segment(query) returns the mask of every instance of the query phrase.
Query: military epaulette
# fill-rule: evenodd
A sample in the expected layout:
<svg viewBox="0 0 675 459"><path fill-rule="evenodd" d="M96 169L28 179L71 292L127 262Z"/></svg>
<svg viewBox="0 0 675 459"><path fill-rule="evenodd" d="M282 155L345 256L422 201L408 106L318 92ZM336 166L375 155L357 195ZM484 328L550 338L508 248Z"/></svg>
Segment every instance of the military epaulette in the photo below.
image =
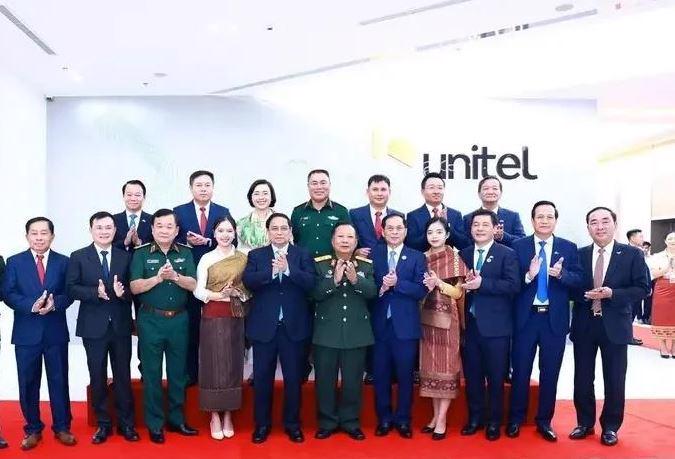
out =
<svg viewBox="0 0 675 459"><path fill-rule="evenodd" d="M331 259L332 257L332 255L322 255L324 256L315 257L314 260L315 262L319 262Z"/></svg>
<svg viewBox="0 0 675 459"><path fill-rule="evenodd" d="M175 242L176 245L191 249L192 247L190 245L181 243L179 242Z"/></svg>
<svg viewBox="0 0 675 459"><path fill-rule="evenodd" d="M355 259L371 264L372 264L372 260L368 258L360 256L356 256Z"/></svg>
<svg viewBox="0 0 675 459"><path fill-rule="evenodd" d="M136 250L140 248L148 246L152 244L152 242L148 242L146 243L135 247L134 250Z"/></svg>

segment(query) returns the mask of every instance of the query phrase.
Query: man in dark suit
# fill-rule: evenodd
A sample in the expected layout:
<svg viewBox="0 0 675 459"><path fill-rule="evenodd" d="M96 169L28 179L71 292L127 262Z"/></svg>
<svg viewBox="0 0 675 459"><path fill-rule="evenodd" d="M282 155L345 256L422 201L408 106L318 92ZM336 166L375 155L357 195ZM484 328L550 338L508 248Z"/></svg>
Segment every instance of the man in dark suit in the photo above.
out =
<svg viewBox="0 0 675 459"><path fill-rule="evenodd" d="M4 259L1 255L0 258L0 302L4 301L3 300L2 293L2 283L4 276L5 267L5 263ZM0 433L0 449L4 449L8 447L8 443Z"/></svg>
<svg viewBox="0 0 675 459"><path fill-rule="evenodd" d="M632 229L626 232L626 237L629 245L639 249L644 256L643 246L644 238L641 229ZM632 305L632 317L633 323L636 319L640 322L644 323L645 315L643 312L643 303L647 303L647 298ZM628 344L633 345L643 345L643 340L633 337L632 341ZM648 269L647 271L650 279L650 285L651 283L651 276Z"/></svg>
<svg viewBox="0 0 675 459"><path fill-rule="evenodd" d="M21 409L26 422L24 426L25 436L21 443L21 449L28 450L36 447L41 440L44 425L40 419L39 400L43 358L45 363L52 416L52 429L58 441L67 446L76 445L76 439L70 431L72 417L70 407L68 379L68 346L69 336L66 319L66 310L72 303L66 292L66 274L69 258L50 249L54 236L54 224L44 216L29 219L25 226L29 249L13 256L8 259L2 288L5 302L14 312L14 321L12 340L15 347Z"/></svg>
<svg viewBox="0 0 675 459"><path fill-rule="evenodd" d="M444 217L448 221L449 231L448 243L459 249L466 247L472 243L465 232L461 214L458 210L448 207L443 204L445 189L445 181L439 173L432 172L425 175L421 183L421 193L425 201L421 207L407 214L407 229L406 246L422 252L427 251L429 247L425 232L426 223L433 217L437 216Z"/></svg>
<svg viewBox="0 0 675 459"><path fill-rule="evenodd" d="M590 210L586 216L588 231L594 243L578 250L583 273L582 287L575 296L570 337L574 346L575 374L574 379L574 399L578 424L568 436L574 440L582 439L594 433L596 410L594 384L596 355L599 347L601 352L605 398L600 420L602 430L601 443L611 447L618 442L617 432L623 421L625 398L625 379L627 367L627 346L632 339L632 304L645 298L649 293L650 287L643 254L637 248L615 242L616 215L610 208L597 207Z"/></svg>
<svg viewBox="0 0 675 459"><path fill-rule="evenodd" d="M280 360L284 382L284 397L283 420L285 432L292 442L304 442L304 436L300 427L301 388L305 361L305 344L311 336L312 316L307 298L315 283L315 269L313 260L305 249L289 243L292 234L290 218L284 214L274 213L268 219L266 223L270 245L252 250L248 255L248 261L243 276L243 283L253 293L255 300L246 321L246 335L253 347L254 400L255 428L252 437L253 443L263 443L271 431L271 409L277 359Z"/></svg>
<svg viewBox="0 0 675 459"><path fill-rule="evenodd" d="M193 197L192 201L178 206L173 209L178 220L179 232L176 242L187 245L191 248L195 266L199 263L200 258L215 246L213 242L213 224L218 218L230 215L228 208L212 202L214 183L214 175L211 171L199 170L191 174L189 180L190 189ZM187 307L189 322L189 336L186 368L188 376L188 385L196 384L198 376L198 366L199 332L202 302L191 295Z"/></svg>
<svg viewBox="0 0 675 459"><path fill-rule="evenodd" d="M421 332L419 309L419 302L427 293L423 280L426 269L426 260L423 254L404 245L406 233L406 220L401 214L390 214L383 219L383 232L386 244L377 244L372 253L374 276L379 295L372 314L372 323L375 339L373 359L374 367L375 404L378 421L375 436L385 436L395 427L403 438L412 438L411 414L413 387L413 372L416 365L418 342ZM392 410L391 392L392 376L395 371L398 383L398 397L396 411Z"/></svg>
<svg viewBox="0 0 675 459"><path fill-rule="evenodd" d="M502 184L498 177L488 175L479 181L478 188L478 194L481 201L481 208L489 210L496 213L499 224L495 233L495 240L500 243L511 248L514 241L526 236L520 217L518 213L500 206L499 201L501 198L503 189ZM466 233L470 234L471 218L473 212L463 216L464 229Z"/></svg>
<svg viewBox="0 0 675 459"><path fill-rule="evenodd" d="M558 214L555 204L549 201L538 201L532 208L531 215L534 234L514 242L512 246L518 257L522 287L517 297L514 313L515 321L512 350L513 373L509 417L505 435L512 438L519 436L520 425L525 421L528 403L530 379L535 356L538 347L540 368L538 409L535 419L537 431L546 441L557 441L557 437L551 426L555 405L558 379L565 349L566 336L569 331L570 308L569 304L573 290L581 287L581 268L578 261L577 247L574 243L554 235Z"/></svg>
<svg viewBox="0 0 675 459"><path fill-rule="evenodd" d="M108 411L107 366L110 359L114 381L114 399L117 412L118 432L128 441L136 441L140 438L134 427L134 405L131 387L130 365L131 353L131 295L129 289L128 273L131 256L127 251L111 246L116 228L112 215L107 212L97 212L91 216L89 222L93 243L71 254L66 281L68 294L72 299L80 301L77 323L76 335L82 337L87 358L92 394L92 404L97 418L98 428L92 439L92 444L102 444L112 433L112 420Z"/></svg>
<svg viewBox="0 0 675 459"><path fill-rule="evenodd" d="M139 180L129 180L123 185L122 189L125 206L125 210L112 216L116 227L116 231L113 241L113 246L128 251L141 245L152 241L151 222L152 216L142 210L146 194L146 186Z"/></svg>
<svg viewBox="0 0 675 459"><path fill-rule="evenodd" d="M492 441L500 438L500 426L503 416L504 375L507 369L510 337L513 329L512 318L513 299L520 289L520 279L517 256L513 250L494 241L494 235L497 230L498 224L496 215L488 210L482 209L474 212L470 231L475 244L462 250L460 254L467 267L471 269L463 286L466 290L466 321L465 344L462 350L462 357L469 414L468 421L461 431L461 435L473 435L484 426L483 416L486 411L486 379L487 381L487 419L486 438Z"/></svg>

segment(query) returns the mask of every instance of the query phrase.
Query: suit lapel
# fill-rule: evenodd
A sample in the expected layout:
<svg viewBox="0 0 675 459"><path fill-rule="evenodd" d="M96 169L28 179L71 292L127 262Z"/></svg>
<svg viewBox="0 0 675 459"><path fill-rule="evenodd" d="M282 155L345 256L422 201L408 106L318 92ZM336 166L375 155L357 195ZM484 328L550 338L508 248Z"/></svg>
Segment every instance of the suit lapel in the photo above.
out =
<svg viewBox="0 0 675 459"><path fill-rule="evenodd" d="M603 285L606 285L607 281L612 278L611 277L614 273L618 265L621 261L620 257L624 255L625 251L624 248L615 243L613 248L613 252L610 259L608 267L603 280Z"/></svg>
<svg viewBox="0 0 675 459"><path fill-rule="evenodd" d="M396 268L396 272L397 276L398 276L403 268L404 263L408 262L407 261L407 247L403 246L402 250L397 263Z"/></svg>
<svg viewBox="0 0 675 459"><path fill-rule="evenodd" d="M212 202L210 204L209 214L206 227L205 234L206 238L208 234L213 234L212 227L219 214L217 207L217 205Z"/></svg>
<svg viewBox="0 0 675 459"><path fill-rule="evenodd" d="M187 210L188 218L187 227L185 228L186 232L188 231L192 231L198 234L200 233L200 229L195 206L194 201L192 201L187 204ZM212 215L213 208L211 208L209 214Z"/></svg>
<svg viewBox="0 0 675 459"><path fill-rule="evenodd" d="M121 224L116 230L125 235L129 231L128 220L127 216L126 211L121 212L121 216L120 220Z"/></svg>
<svg viewBox="0 0 675 459"><path fill-rule="evenodd" d="M38 288L41 292L45 287L40 282L39 277L37 271L37 264L36 260L33 256L33 254L30 249L25 252L25 260L27 267L31 273L31 277L34 283ZM45 277L45 285L46 283L46 275Z"/></svg>
<svg viewBox="0 0 675 459"><path fill-rule="evenodd" d="M96 271L99 279L103 279L102 265L100 260L96 249L93 244L88 247L87 253L87 257L90 262L93 266L97 266ZM112 258L110 256L109 260Z"/></svg>
<svg viewBox="0 0 675 459"><path fill-rule="evenodd" d="M562 256L559 251L559 245L558 240L559 239L554 236L552 250L551 254L551 258L549 261L549 267L552 267L561 257Z"/></svg>

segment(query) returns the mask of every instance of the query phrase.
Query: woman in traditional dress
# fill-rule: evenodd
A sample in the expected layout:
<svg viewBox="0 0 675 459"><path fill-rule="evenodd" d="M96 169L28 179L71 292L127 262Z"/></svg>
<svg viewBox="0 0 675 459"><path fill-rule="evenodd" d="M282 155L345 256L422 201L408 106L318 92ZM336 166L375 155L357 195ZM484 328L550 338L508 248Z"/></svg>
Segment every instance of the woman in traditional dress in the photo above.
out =
<svg viewBox="0 0 675 459"><path fill-rule="evenodd" d="M241 408L244 348L244 319L249 293L244 289L241 279L248 257L236 249L237 243L236 223L230 215L217 219L214 224L214 237L217 243L217 247L202 257L197 268L197 286L193 295L204 302L200 327L199 366L199 402L202 410L211 412L211 434L214 439L220 440L234 436L231 411Z"/></svg>
<svg viewBox="0 0 675 459"><path fill-rule="evenodd" d="M254 209L251 213L237 221L238 233L238 238L241 245L240 250L246 253L253 249L261 247L269 244L265 225L268 218L274 211L273 207L276 203L276 197L274 189L271 183L263 179L253 181L247 193L247 198L250 205Z"/></svg>
<svg viewBox="0 0 675 459"><path fill-rule="evenodd" d="M675 240L675 232L671 232L665 237L666 249L647 258L647 263L649 267L652 280L655 281L653 293L651 329L654 336L660 340L660 353L662 358L675 358Z"/></svg>
<svg viewBox="0 0 675 459"><path fill-rule="evenodd" d="M466 267L456 249L445 244L449 235L447 220L441 217L434 217L426 224L426 235L430 248L426 253L428 270L424 277L424 284L430 290L423 303L421 313L422 335L420 342L420 396L432 398L434 415L431 421L422 429L422 433L431 433L434 440L445 439L447 414L452 399L458 396L461 369L460 346L460 329L464 329L464 302L463 291L460 286L466 275Z"/></svg>

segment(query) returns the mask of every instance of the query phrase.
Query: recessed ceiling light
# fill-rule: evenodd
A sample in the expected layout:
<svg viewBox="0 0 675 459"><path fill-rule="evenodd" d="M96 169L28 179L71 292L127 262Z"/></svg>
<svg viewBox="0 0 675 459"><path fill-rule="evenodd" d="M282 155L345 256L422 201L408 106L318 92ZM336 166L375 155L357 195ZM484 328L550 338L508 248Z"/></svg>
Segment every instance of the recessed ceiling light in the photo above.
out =
<svg viewBox="0 0 675 459"><path fill-rule="evenodd" d="M156 78L163 78L167 76L167 74L162 72L156 72L152 74Z"/></svg>
<svg viewBox="0 0 675 459"><path fill-rule="evenodd" d="M570 10L574 8L574 5L570 3L564 3L555 7L555 10L559 12L565 12Z"/></svg>
<svg viewBox="0 0 675 459"><path fill-rule="evenodd" d="M267 25L266 28L267 31L272 31L274 30L274 26L272 25Z"/></svg>

